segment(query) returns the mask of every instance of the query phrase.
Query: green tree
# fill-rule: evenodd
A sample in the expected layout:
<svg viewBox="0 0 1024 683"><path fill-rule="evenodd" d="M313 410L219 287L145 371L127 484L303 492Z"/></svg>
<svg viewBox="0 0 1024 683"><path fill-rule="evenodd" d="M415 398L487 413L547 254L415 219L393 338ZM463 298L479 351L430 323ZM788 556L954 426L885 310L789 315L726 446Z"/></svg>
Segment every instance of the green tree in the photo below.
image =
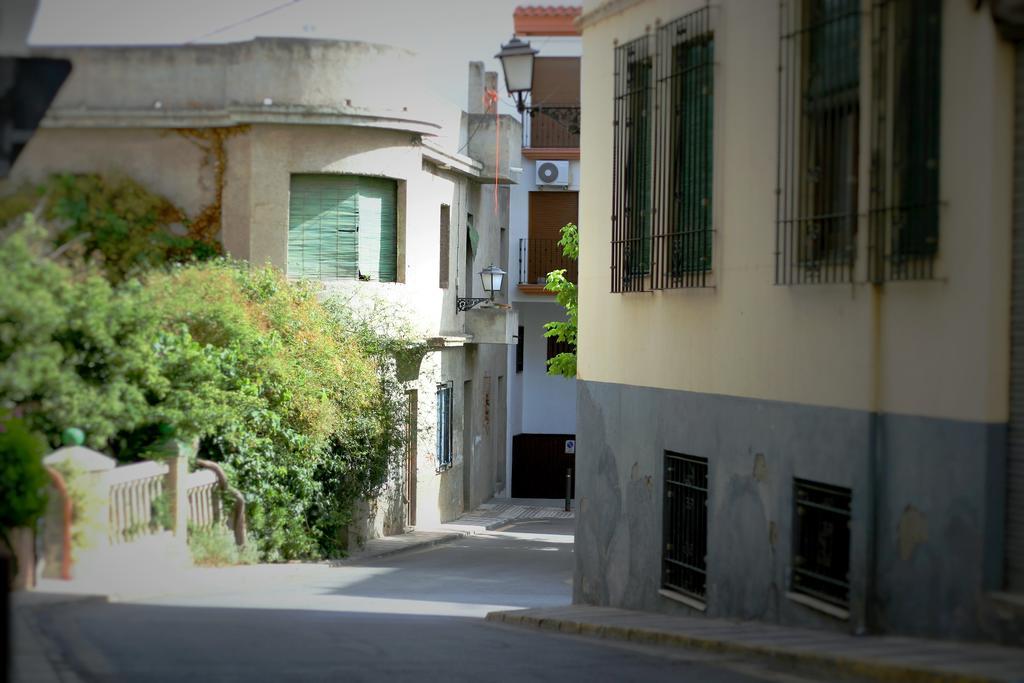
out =
<svg viewBox="0 0 1024 683"><path fill-rule="evenodd" d="M578 314L577 301L577 285L565 277L566 269L559 269L548 273L545 288L556 294L556 300L565 310L565 320L545 323L545 336L572 345L573 352L561 352L547 362L549 374L575 378L577 373L577 357L576 353ZM579 235L577 226L571 223L562 227L559 243L565 256L578 261L579 251Z"/></svg>

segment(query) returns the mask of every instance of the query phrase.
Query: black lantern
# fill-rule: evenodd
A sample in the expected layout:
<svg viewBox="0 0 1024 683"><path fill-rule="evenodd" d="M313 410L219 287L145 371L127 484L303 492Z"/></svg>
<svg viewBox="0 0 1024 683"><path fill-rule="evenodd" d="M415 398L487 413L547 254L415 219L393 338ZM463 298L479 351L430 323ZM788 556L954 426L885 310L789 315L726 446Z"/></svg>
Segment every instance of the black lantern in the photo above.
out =
<svg viewBox="0 0 1024 683"><path fill-rule="evenodd" d="M514 36L509 42L501 46L501 51L494 56L501 60L507 89L510 95L516 98L517 109L521 114L525 109L525 97L532 89L534 61L537 50L530 47L530 43L522 41Z"/></svg>

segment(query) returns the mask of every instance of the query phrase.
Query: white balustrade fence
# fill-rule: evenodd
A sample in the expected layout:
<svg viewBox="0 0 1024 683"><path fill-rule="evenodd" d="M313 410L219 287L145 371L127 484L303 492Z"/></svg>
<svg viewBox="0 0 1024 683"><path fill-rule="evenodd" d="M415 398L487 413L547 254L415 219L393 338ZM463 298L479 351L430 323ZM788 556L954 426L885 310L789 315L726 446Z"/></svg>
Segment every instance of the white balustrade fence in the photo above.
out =
<svg viewBox="0 0 1024 683"><path fill-rule="evenodd" d="M186 486L188 501L188 518L191 525L198 528L209 528L220 523L223 518L219 482L216 474L212 470L204 469L190 473L186 479Z"/></svg>
<svg viewBox="0 0 1024 683"><path fill-rule="evenodd" d="M109 487L109 537L112 544L128 542L141 535L163 531L162 521L158 515L160 507L168 504L164 496L166 479L169 469L165 463L144 462L115 468L104 473L104 478Z"/></svg>

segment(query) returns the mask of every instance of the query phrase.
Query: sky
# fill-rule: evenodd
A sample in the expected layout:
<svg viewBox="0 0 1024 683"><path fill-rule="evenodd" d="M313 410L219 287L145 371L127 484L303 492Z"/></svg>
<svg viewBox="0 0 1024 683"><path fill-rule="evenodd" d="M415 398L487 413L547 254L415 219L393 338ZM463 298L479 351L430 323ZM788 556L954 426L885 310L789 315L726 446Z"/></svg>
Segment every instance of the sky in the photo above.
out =
<svg viewBox="0 0 1024 683"><path fill-rule="evenodd" d="M437 94L465 109L466 103L466 78L468 61L484 61L487 69L500 72L500 63L493 56L513 34L512 10L525 0L41 0L29 41L35 45L118 45L203 43L241 41L257 36L283 36L359 40L403 47L419 54ZM511 110L503 84L499 89L506 102L503 111ZM534 47L542 47L542 41L534 40Z"/></svg>

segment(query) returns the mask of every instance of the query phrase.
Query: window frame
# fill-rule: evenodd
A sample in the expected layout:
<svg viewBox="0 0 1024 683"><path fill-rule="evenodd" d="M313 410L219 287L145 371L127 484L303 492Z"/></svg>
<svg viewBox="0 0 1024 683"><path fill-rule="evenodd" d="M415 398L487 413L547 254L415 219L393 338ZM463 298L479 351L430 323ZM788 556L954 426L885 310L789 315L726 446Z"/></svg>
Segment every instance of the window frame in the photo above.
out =
<svg viewBox="0 0 1024 683"><path fill-rule="evenodd" d="M860 134L863 113L860 93L865 76L862 72L861 55L864 28L860 0L781 0L780 55L778 94L778 150L775 283L781 285L853 282L857 254L861 171ZM816 67L815 54L820 54L822 67Z"/></svg>
<svg viewBox="0 0 1024 683"><path fill-rule="evenodd" d="M326 281L351 280L386 282L399 282L400 224L400 181L395 178L358 174L310 173L292 173L289 178L288 222L286 240L286 272L290 278ZM363 199L370 201L380 199L377 229L376 278L362 272L366 256L364 251L372 242L361 243L360 232L371 233L369 223L363 230ZM319 191L327 196L330 206L326 206L322 195L314 203L308 193L314 192L316 183L323 184ZM390 228L390 249L384 254L385 230ZM310 205L316 203L315 214L311 212ZM304 180L310 184L299 189ZM312 250L310 257L305 254L306 250ZM329 244L334 233L334 244ZM343 240L341 235L352 235Z"/></svg>
<svg viewBox="0 0 1024 683"><path fill-rule="evenodd" d="M801 478L793 477L792 528L790 591L828 604L843 610L849 610L851 604L850 595L850 578L852 554L852 489ZM825 563L820 553L809 563L803 553L812 546L820 550L825 545L822 541L824 529L829 529L829 536L841 540L828 546L838 550L838 557L828 557ZM817 538L805 538L803 534L811 526L808 522L813 515L818 515L822 523L816 527ZM836 560L841 566L831 577L820 570L829 569ZM842 595L831 594L819 588L823 585L831 586ZM810 563L815 569L805 569ZM837 578L840 571L844 579Z"/></svg>
<svg viewBox="0 0 1024 683"><path fill-rule="evenodd" d="M655 111L661 113L655 122L654 210L652 290L711 286L714 226L714 69L715 34L711 21L711 8L706 6L659 27L657 35Z"/></svg>
<svg viewBox="0 0 1024 683"><path fill-rule="evenodd" d="M663 458L663 485L661 563L662 573L660 583L661 590L680 595L703 604L707 597L708 515L709 482L709 462L706 458L665 450ZM684 468L682 477L673 481L669 476L678 476L677 466ZM684 500L677 510L675 500ZM679 581L674 581L675 571L678 571ZM686 515L687 508L692 511L690 516ZM676 493L681 494L683 498L677 498ZM678 518L679 526L673 525ZM688 549L690 543L695 545Z"/></svg>
<svg viewBox="0 0 1024 683"><path fill-rule="evenodd" d="M438 472L450 469L454 462L453 444L452 416L454 412L453 399L453 381L437 383L435 396L436 402L436 422L435 426L437 470Z"/></svg>

